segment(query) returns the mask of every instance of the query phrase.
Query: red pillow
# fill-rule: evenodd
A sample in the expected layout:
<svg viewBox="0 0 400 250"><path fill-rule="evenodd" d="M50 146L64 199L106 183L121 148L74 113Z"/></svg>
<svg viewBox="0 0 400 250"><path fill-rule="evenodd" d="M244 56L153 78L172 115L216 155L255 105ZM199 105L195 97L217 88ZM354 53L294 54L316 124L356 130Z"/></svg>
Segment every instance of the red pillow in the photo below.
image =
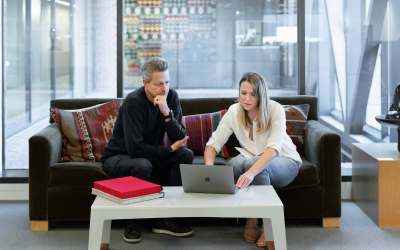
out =
<svg viewBox="0 0 400 250"><path fill-rule="evenodd" d="M195 115L189 116L184 116L182 120L185 126L187 134L189 137L187 144L187 148L191 149L195 156L203 156L206 144L214 131L216 130L222 118L228 110L222 110L217 112L206 114ZM218 155L219 156L229 160L230 157L225 145L224 145ZM164 141L166 146L170 146L171 144L166 132Z"/></svg>

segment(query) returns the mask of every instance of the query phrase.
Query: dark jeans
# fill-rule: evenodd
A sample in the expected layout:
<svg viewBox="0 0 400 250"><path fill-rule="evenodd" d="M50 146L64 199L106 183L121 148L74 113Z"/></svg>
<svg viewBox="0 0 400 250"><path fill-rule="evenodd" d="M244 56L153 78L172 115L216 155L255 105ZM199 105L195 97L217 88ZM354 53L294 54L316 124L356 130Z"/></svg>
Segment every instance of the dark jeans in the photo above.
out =
<svg viewBox="0 0 400 250"><path fill-rule="evenodd" d="M193 152L189 149L185 148L181 148L162 161L151 161L145 158L130 158L129 155L117 155L110 157L102 164L102 168L105 173L111 177L116 178L130 176L138 178L146 181L150 181L150 175L154 172L166 173L164 184L168 186L182 186L182 183L179 165L182 164L192 164L194 157Z"/></svg>

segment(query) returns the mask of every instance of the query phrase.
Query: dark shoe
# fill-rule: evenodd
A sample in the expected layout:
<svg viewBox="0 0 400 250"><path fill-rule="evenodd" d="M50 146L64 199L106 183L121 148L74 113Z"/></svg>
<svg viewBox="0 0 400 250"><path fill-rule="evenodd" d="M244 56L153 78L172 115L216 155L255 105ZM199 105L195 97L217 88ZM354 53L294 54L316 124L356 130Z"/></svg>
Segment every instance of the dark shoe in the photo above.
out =
<svg viewBox="0 0 400 250"><path fill-rule="evenodd" d="M126 242L131 243L137 243L141 241L142 239L141 234L141 230L142 222L139 220L129 220L127 224L127 226L124 233L123 238Z"/></svg>
<svg viewBox="0 0 400 250"><path fill-rule="evenodd" d="M162 233L180 237L184 236L188 236L194 233L193 232L190 228L189 228L180 224L179 220L170 218L163 218L159 219L154 219L152 225L152 232L157 233Z"/></svg>

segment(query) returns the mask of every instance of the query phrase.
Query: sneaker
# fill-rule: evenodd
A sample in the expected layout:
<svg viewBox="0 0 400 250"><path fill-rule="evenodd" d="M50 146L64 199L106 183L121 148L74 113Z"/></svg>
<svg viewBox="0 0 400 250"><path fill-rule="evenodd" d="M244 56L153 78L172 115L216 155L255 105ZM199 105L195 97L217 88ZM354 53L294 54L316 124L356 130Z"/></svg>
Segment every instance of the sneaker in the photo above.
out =
<svg viewBox="0 0 400 250"><path fill-rule="evenodd" d="M131 243L137 243L141 241L142 239L141 234L141 230L142 222L139 220L129 220L127 224L127 226L124 233L123 238L126 242Z"/></svg>
<svg viewBox="0 0 400 250"><path fill-rule="evenodd" d="M170 218L162 218L158 219L154 219L152 225L152 232L157 233L162 233L180 237L184 236L188 236L194 233L193 232L190 228L189 228L180 224L179 220Z"/></svg>

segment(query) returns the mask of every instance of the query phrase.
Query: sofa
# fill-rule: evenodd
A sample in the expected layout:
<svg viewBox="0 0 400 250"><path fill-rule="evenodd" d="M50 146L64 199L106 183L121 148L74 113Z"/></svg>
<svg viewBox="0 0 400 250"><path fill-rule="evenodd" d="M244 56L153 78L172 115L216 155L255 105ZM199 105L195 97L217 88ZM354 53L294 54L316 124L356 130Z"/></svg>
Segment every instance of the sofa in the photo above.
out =
<svg viewBox="0 0 400 250"><path fill-rule="evenodd" d="M29 139L29 215L32 231L48 231L50 221L75 221L90 220L90 209L95 197L90 193L94 182L111 178L102 171L101 162L57 162L61 154L63 137L56 123L50 117L50 125L40 131ZM304 149L305 153L305 158L297 176L294 181L284 188L275 189L284 205L285 218L320 218L323 227L339 227L339 219L341 211L341 139L339 135L318 122L318 98L313 96L285 96L283 97L270 97L282 105L292 105L309 104L310 108L305 127ZM226 109L235 102L237 98L181 98L181 104L183 116L198 114L210 113ZM51 101L50 106L67 110L84 108L111 101L112 99L60 99ZM231 157L236 156L239 152L234 148L240 146L234 134L233 134L225 145ZM195 156L194 164L204 164L203 156ZM217 157L215 164L228 164L225 159Z"/></svg>

